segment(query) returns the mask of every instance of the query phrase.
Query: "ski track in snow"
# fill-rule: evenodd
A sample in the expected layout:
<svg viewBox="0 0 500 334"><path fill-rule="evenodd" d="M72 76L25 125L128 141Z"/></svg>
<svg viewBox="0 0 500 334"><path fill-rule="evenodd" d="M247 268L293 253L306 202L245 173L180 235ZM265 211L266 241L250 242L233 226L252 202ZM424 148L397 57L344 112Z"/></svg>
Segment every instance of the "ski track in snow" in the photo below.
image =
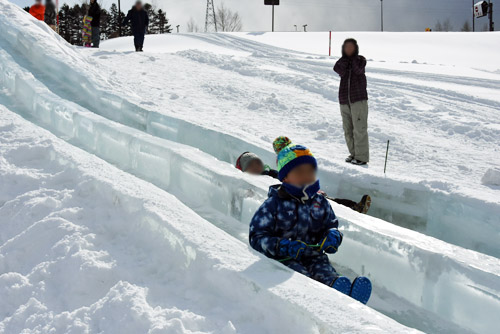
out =
<svg viewBox="0 0 500 334"><path fill-rule="evenodd" d="M341 143L338 139L341 134L341 129L333 125L338 123L329 121L330 114L315 113L314 110L324 110L325 101L335 106L336 97L329 95L336 85L331 83L326 68L332 69L330 63L317 64L308 60L303 62L299 59L279 64L278 59L289 56L280 54L276 56L276 50L272 47L267 55L261 50L253 52L252 56L263 58L274 58L266 64L257 61L226 55L205 54L198 51L183 51L175 55L145 55L128 54L125 61L127 65L139 61L142 65L128 68L127 74L139 79L143 75L148 77L139 88L128 78L122 77L115 72L119 68L124 68L123 53L100 51L94 53L94 57L102 57L106 64L100 63L100 72L110 71L112 79L109 83L113 85L118 81L124 82L123 86L115 85L113 93L121 91L133 100L139 101L147 109L157 109L170 115L188 120L192 122L237 136L262 147L269 144L274 135L265 135L266 130L277 132L286 130L293 134L292 138L299 138L305 142L313 136L316 142L311 145L315 151L326 153L320 149L322 143L327 141L337 146L340 152ZM24 286L24 292L19 295L16 289L5 290L10 302L16 303L18 298L26 301L27 291L34 291L42 297L42 303L35 299L29 299L24 306L19 308L19 319L23 319L31 312L36 314L34 324L45 330L49 328L61 328L69 322L79 322L84 319L82 326L86 326L92 330L105 329L109 326L108 321L97 325L91 322L101 314L112 317L123 317L122 312L126 312L124 317L128 320L123 322L123 330L142 331L149 328L152 332L175 328L178 332L183 333L185 328L202 329L203 332L223 328L220 332L227 333L236 332L233 323L227 321L228 317L220 316L229 310L222 309L220 313L209 312L207 308L198 308L194 310L178 310L177 307L191 308L195 301L190 294L186 302L180 301L184 296L175 295L176 291L170 289L173 284L169 281L166 285L156 281L167 275L166 271L153 276L147 286L160 284L163 290L158 290L163 294L174 294L175 305L156 301L151 304L162 306L156 308L149 306L146 297L149 291L127 281L137 279L124 273L122 268L111 270L112 274L123 279L117 282L114 276L109 281L115 280L116 284L112 286L108 284L102 291L96 289L96 295L88 296L88 299L77 305L72 305L74 300L62 301L62 305L50 305L51 292L56 291L49 289L46 295L31 284L31 276L26 272L42 260L34 258L32 263L27 263L25 269L16 266L16 255L12 255L5 264L20 273L18 276L9 274L0 278L6 279L11 287ZM9 213L12 205L21 208L35 204L34 212L42 211L40 217L46 217L27 227L33 221L24 218L26 232L22 232L24 228L22 224L14 229L14 234L22 235L31 233L35 233L38 225L50 224L54 217L54 225L60 224L58 229L63 229L62 233L54 232L55 237L62 236L69 238L73 236L65 232L73 230L65 225L71 226L74 213L79 221L86 214L95 210L95 204L87 206L77 207L70 201L74 200L77 204L82 200L79 196L74 196L68 188L59 189L60 184L68 186L69 180L74 181L75 176L65 169L61 171L57 164L51 165L47 160L48 155L54 160L54 150L43 145L36 149L25 146L20 150L22 154L16 154L15 150L6 149L4 159L8 170L24 169L19 181L13 178L14 184L7 187L9 196L11 191L16 192L14 200L0 198L0 210L6 209ZM401 116L412 106L417 106L421 113L419 121L431 127L435 124L449 124L456 127L462 116L464 124L452 129L457 132L457 136L461 136L458 142L468 145L467 137L479 141L490 142L498 137L497 123L490 127L490 132L485 131L481 132L478 140L477 130L473 127L478 127L480 122L471 125L463 115L465 108L474 106L478 109L483 122L491 108L498 107L498 103L482 96L472 101L467 101L467 96L462 94L450 94L447 90L422 88L419 84L408 84L403 88L394 81L379 77L386 76L387 72L377 78L379 87L386 84L385 89L375 90L371 93L376 96L382 94L374 100L380 105L389 97L388 108L398 109L394 105L394 100L399 100ZM374 295L373 306L410 326L423 326L432 331L441 331L466 332L465 328L459 328L420 309L412 307L404 302L381 290ZM77 262L76 266L81 266L90 263L90 267L104 268L103 272L99 272L96 276L97 281L101 280L100 275L106 276L106 269L118 267L115 260L128 252L128 244L124 244L115 249L106 249L86 256L87 262ZM454 96L465 105L458 103L445 110L439 121L424 123L425 117L435 113L434 109L425 109L429 106L418 104L425 95L434 105L439 103L441 112ZM64 98L75 100L59 83L51 82L51 78L42 72L33 71L37 79L43 81L52 91ZM14 249L27 247L22 237L7 236L2 249L6 249L8 254ZM97 236L103 240L112 239L114 235L108 234L100 228L94 233L85 234L84 238L92 250L94 246L91 241ZM463 192L467 184L451 185L445 182L430 180L432 185L447 191L454 191L457 186ZM205 218L217 221L225 218L217 214L214 218L212 210L202 213L207 208L197 207L198 203L192 203L191 207ZM245 321L237 311L231 314L237 327L244 332L253 332L256 328L246 327ZM162 247L168 247L160 242L147 248L140 242L138 246L142 250L134 249L134 257L136 252L146 254L157 252ZM165 88L161 86L162 82L161 77L167 75L176 79L176 87L182 87L182 91L172 87ZM131 216L124 215L121 207L116 212L106 213L104 217L112 217L120 221L127 220ZM7 135L2 140L7 140L9 136L8 131L16 130L14 121L7 117L1 129L6 130ZM413 132L412 136L423 142L428 141L429 136L439 129L433 128L419 135ZM71 309L78 308L70 314L45 315L47 307L44 302L49 303L49 308L54 310L56 314L68 308L68 303ZM240 227L235 227L233 234L229 225L236 222L229 219L226 226L221 226L233 235L242 234ZM50 170L52 166L56 170L53 175L45 170L36 170L35 166L39 166L43 162L48 163ZM397 153L403 156L415 154L415 148L408 144L403 151ZM301 116L297 111L303 112L305 107L315 116L312 120ZM152 266L156 269L165 264L168 268L169 263L162 263L163 259L154 258ZM68 298L82 293L78 288L78 283L76 288L69 287ZM17 326L15 317L2 322L0 326ZM34 182L30 183L28 188L33 186L34 191L26 190L26 175L32 175ZM228 47L227 43L238 44L233 37L227 41L223 36L220 46ZM125 262L124 268L128 268L140 262L142 258L132 258L129 265ZM322 161L326 166L330 165L338 169L334 161L323 158ZM451 141L445 145L435 145L436 149L455 145L457 140ZM159 65L153 71L137 73L147 68L151 69L151 62ZM20 65L30 69L29 62L22 61L20 57L16 57ZM203 37L204 42L213 43L214 38L220 41L220 37ZM41 182L45 185L52 185L57 189L44 189L35 182ZM305 332L312 332L306 326L315 326L312 322L304 320ZM143 310L138 314L126 313L130 310L135 310L138 306ZM81 234L88 226L78 226L74 229ZM265 118L265 124L255 124L252 120ZM415 321L415 317L431 322L425 325ZM447 160L437 161L444 172ZM189 100L185 97L191 95L196 96L201 95L199 100ZM236 72L244 76L235 78L226 72ZM111 201L106 197L93 199L94 203L101 201ZM247 43L242 42L241 51L249 51ZM163 66L170 62L175 63L174 71L170 68ZM190 285L179 280L179 284L190 289L194 288ZM15 142L29 141L30 139L16 137ZM323 99L312 98L306 94L321 95ZM13 214L17 219L22 216L16 210L12 210ZM387 88L391 90L392 96L383 95ZM269 323L264 322L262 327L268 329L272 327ZM62 263L53 265L63 267L68 265L63 259ZM413 93L413 98L408 105L406 98ZM46 198L48 203L36 207L36 203L43 202ZM44 252L42 248L51 243L50 239L44 246L42 242L40 254ZM115 196L111 207L121 200ZM35 267L35 271L47 268L43 265ZM345 216L350 216L339 207L338 211ZM60 215L70 222L58 221ZM179 264L175 263L169 265L176 270ZM84 306L95 300L99 300L89 307ZM83 106L89 102L76 100ZM401 134L401 130L394 133L394 138ZM118 256L107 257L107 253L113 253ZM110 60L114 62L113 67L108 68ZM297 331L296 325L292 323L290 327ZM246 115L241 115L241 110L248 111ZM182 189L178 194L172 189L177 196L182 196ZM245 80L246 76L258 80ZM112 229L117 227L112 225L104 227ZM350 268L343 268L343 272L349 272ZM334 140L330 138L332 131L335 135ZM146 236L142 241L149 240L150 236ZM213 288L204 286L203 291ZM227 129L225 124L231 124L231 128ZM143 276L149 277L149 272L145 272ZM470 175L474 174L475 170L470 169ZM67 210L72 214L66 218ZM241 132L245 124L249 126L244 128L245 132ZM139 317L141 321L130 320ZM283 83L293 87L283 87ZM279 93L269 93L278 89ZM150 93L158 90L158 95ZM92 277L92 269L87 274ZM62 208L61 212L57 211L58 206ZM450 130L441 128L449 134ZM255 44L249 50L255 50ZM249 96L249 92L253 92L254 96ZM11 108L20 108L14 104ZM436 162L430 166L436 168ZM48 216L49 223L44 222ZM382 135L379 139L383 144ZM80 286L86 286L83 281ZM36 147L39 143L31 144ZM96 216L97 220L104 219ZM496 265L492 261L493 269ZM224 305L230 303L222 301ZM90 50L81 50L86 53ZM166 110L163 105L169 106ZM68 255L62 252L63 257ZM429 94L438 95L430 97ZM397 126L393 120L392 125ZM283 122L286 115L287 121ZM197 155L192 155L195 160ZM454 113L455 119L451 119ZM185 204L188 199L184 198ZM28 234L27 240L31 239ZM115 229L111 232L117 233ZM230 159L235 157L226 157ZM85 195L83 200L85 204ZM243 241L245 236L243 232Z"/></svg>

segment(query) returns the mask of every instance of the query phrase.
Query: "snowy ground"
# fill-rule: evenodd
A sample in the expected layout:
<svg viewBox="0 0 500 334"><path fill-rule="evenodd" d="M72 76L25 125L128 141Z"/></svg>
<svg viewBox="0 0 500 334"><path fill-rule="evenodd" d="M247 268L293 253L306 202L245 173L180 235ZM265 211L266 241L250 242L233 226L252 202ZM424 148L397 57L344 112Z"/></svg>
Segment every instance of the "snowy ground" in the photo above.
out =
<svg viewBox="0 0 500 334"><path fill-rule="evenodd" d="M366 192L377 195L371 215L429 234L453 243L498 256L500 251L495 242L500 236L500 188L493 183L483 185L481 181L487 171L500 165L500 124L496 116L500 109L500 74L490 69L499 64L490 56L480 66L474 58L469 59L469 68L464 65L466 59L480 53L469 52L447 65L440 65L441 58L433 65L406 63L409 56L425 62L429 57L427 48L415 53L416 47L401 52L401 61L381 62L384 52L373 53L380 60L368 62L370 104L371 163L369 168L350 167L343 163L346 153L337 98L338 79L332 70L335 59L290 51L255 43L249 39L297 47L303 40L295 38L305 35L290 33L267 37L271 34L196 35L148 36L152 51L141 54L127 53L132 40L126 38L103 43L103 50L91 53L101 68L108 68L107 75L113 88L127 95L145 108L227 134L234 143L236 137L241 143L239 151L250 150L258 151L272 164L271 140L284 133L294 140L311 146L321 163L324 188L335 196L357 198ZM416 34L420 41L427 36L432 36L431 45L447 43L446 35ZM383 175L386 141L391 141L387 176ZM486 47L500 40L500 34L483 34ZM379 39L389 38L391 43L404 40L406 35L385 33ZM235 150L217 158L233 162L239 152ZM354 35L363 41L378 35L358 33ZM465 226L467 222L478 227L472 231ZM449 50L457 49L457 44L454 40ZM320 34L312 34L313 45ZM201 49L195 48L195 43L201 43ZM214 45L209 53L207 43ZM374 48L373 41L366 49ZM314 52L318 47L310 46Z"/></svg>
<svg viewBox="0 0 500 334"><path fill-rule="evenodd" d="M385 54L373 55L377 62L370 62L373 164L363 170L341 164L344 150L335 95L338 82L331 72L332 59L259 44L255 40L278 45L268 34L147 36L152 50L143 54L128 53L130 38L105 42L101 51L70 47L20 9L1 0L0 5L0 81L1 97L0 140L0 280L6 282L0 296L8 304L0 309L0 331L77 332L114 332L111 328L119 321L123 332L212 332L233 333L276 332L276 325L288 332L402 332L411 331L373 310L377 310L405 325L429 332L494 333L500 306L499 190L494 170L483 177L487 169L498 166L499 122L490 116L498 112L498 77L493 60L476 67L464 64L470 52L449 66L435 66L427 57L412 50L414 57L428 65L381 61ZM372 214L453 243L498 256L492 257L453 245L334 205L346 237L342 251L331 259L346 275L368 274L376 286L368 309L253 253L246 243L249 218L264 197L271 179L245 176L229 165L242 150L253 149L271 163L270 141L281 133L311 147L320 159L323 188L334 195L356 197L369 190L376 200ZM394 144L387 178L379 172L386 137ZM314 40L324 35L316 34L311 37L310 52L316 52ZM475 149L488 155L489 165L483 155L473 158ZM83 151L92 153L121 169L117 169ZM464 164L465 170L449 162L453 159ZM447 150L454 153L442 157L437 153ZM490 34L484 44L499 35ZM401 51L402 62L409 56ZM50 130L58 139L39 127Z"/></svg>

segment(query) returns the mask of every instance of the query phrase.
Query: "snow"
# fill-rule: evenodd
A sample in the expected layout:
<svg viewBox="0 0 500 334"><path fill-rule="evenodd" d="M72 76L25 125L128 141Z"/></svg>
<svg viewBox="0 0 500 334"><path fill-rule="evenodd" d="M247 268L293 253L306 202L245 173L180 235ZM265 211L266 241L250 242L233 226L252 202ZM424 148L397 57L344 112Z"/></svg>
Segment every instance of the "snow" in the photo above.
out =
<svg viewBox="0 0 500 334"><path fill-rule="evenodd" d="M500 56L500 50L497 46L500 41L500 33L496 32L461 33L450 32L356 32L332 31L332 56L340 56L342 43L348 38L354 38L359 42L361 54L365 54L376 64L369 64L378 67L386 63L391 63L389 69L395 69L394 64L412 64L435 65L440 67L430 66L431 71L441 71L440 66L450 70L449 74L465 71L476 77L481 75L481 72L496 72L500 71L500 65L497 60ZM291 50L313 54L328 56L329 52L329 32L288 33L284 32L268 33L251 33L232 33L232 35L258 42ZM413 69L420 72L422 66L400 65L396 69Z"/></svg>
<svg viewBox="0 0 500 334"><path fill-rule="evenodd" d="M68 144L19 117L2 105L0 116L0 169L2 192L0 248L1 313L0 332L65 333L102 332L125 333L256 333L273 333L277 331L318 333L338 330L414 332L341 294L250 251L248 246L205 221L171 195ZM323 307L334 302L336 307Z"/></svg>
<svg viewBox="0 0 500 334"><path fill-rule="evenodd" d="M121 50L131 49L125 40L120 47L117 40L110 49L103 42L103 50L88 54L98 59L98 64L106 68L114 86L119 86L122 93L151 111L158 113L165 122L177 122L181 119L216 132L214 140L210 141L190 136L192 124L184 131L179 126L176 141L195 146L221 160L233 163L240 153L247 150L256 152L272 165L274 158L270 143L276 136L286 134L297 142L306 143L320 159L321 177L324 190L338 197L356 198L366 193L377 194L371 215L417 230L455 244L496 256L500 255L497 241L500 236L500 197L497 190L482 185L481 178L489 167L500 163L498 151L500 123L490 116L499 110L500 75L483 71L476 77L466 77L479 71L469 68L465 70L452 68L458 74L433 74L429 71L418 72L413 64L407 64L404 71L398 61L396 70L369 66L370 96L370 130L372 153L370 168L364 169L347 166L343 163L345 148L336 94L338 81L331 69L334 59L298 53L266 46L224 34L215 35L195 34L183 38L212 42L216 47L236 50L233 56L194 50L168 53L168 45L175 52L180 37L163 36L162 53L122 55ZM386 143L391 140L387 175L383 174ZM253 52L251 57L240 57L240 51ZM291 33L288 41L291 46L296 44ZM164 80L167 76L174 85L167 85ZM477 227L472 232L464 222ZM285 34L278 34L276 40L284 39ZM196 96L195 102L187 96ZM136 129L145 126L136 123ZM99 57L105 56L104 63Z"/></svg>
<svg viewBox="0 0 500 334"><path fill-rule="evenodd" d="M489 168L484 175L481 180L482 184L492 186L500 186L500 169L496 168Z"/></svg>
<svg viewBox="0 0 500 334"><path fill-rule="evenodd" d="M472 116L466 112L466 92L446 91L458 85L474 88L481 80L435 75L436 81L450 84L438 98L440 111L423 104L437 89L426 91L416 82L401 82L401 68L374 74L389 74L393 79L380 92L395 109L391 91L403 86L406 93L415 93L411 104L419 108L412 115L396 114L405 120L390 138L395 145L388 176L378 173L377 159L366 169L346 168L324 143L341 152L343 142L337 125L338 115L323 112L325 103L333 109L335 82L329 78L331 61L267 46L228 35L190 35L154 36L155 52L140 54L112 50L130 48L127 38L103 43L104 51L73 48L13 4L0 0L0 79L0 282L0 332L206 332L237 333L412 332L407 326L434 333L494 333L500 308L500 262L498 258L498 188L480 184L487 162L480 157L466 163L468 170L449 170L449 160L430 160L426 174L411 164L413 175L407 176L403 157L416 155L415 144L398 145L397 138L454 150L454 160L473 155L470 147L481 148L488 155L489 163L497 161L498 124L486 114L496 112L497 102L483 94ZM312 147L321 164L320 176L325 191L355 198L369 189L374 199L373 214L435 237L428 236L370 216L361 215L332 203L345 236L341 251L330 259L346 276L367 275L374 282L374 295L366 307L253 252L247 244L249 218L264 199L272 179L241 174L230 164L244 150L253 150L272 163L270 140L283 132ZM421 133L422 127L447 124L462 135L477 131L476 137ZM431 122L425 117L438 112L451 114ZM382 122L397 126L392 119L377 120L382 144ZM496 79L484 78L484 85L495 91ZM491 254L495 257L450 244L446 240ZM488 119L487 129L480 128L477 118ZM425 71L413 77L425 81L430 79ZM296 111L310 109L309 119ZM458 104L451 98L462 96Z"/></svg>

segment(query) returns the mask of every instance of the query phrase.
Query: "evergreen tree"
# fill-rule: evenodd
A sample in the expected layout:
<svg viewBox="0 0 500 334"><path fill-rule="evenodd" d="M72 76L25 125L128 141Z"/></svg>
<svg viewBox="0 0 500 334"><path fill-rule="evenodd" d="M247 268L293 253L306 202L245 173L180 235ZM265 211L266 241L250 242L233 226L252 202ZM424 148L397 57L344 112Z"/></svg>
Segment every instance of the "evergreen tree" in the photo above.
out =
<svg viewBox="0 0 500 334"><path fill-rule="evenodd" d="M108 39L110 34L109 31L108 24L109 18L109 14L107 10L102 8L101 7L100 24L100 30L101 40L103 40Z"/></svg>
<svg viewBox="0 0 500 334"><path fill-rule="evenodd" d="M113 3L110 8L108 22L107 27L107 31L108 35L110 35L119 31L119 26L121 23L118 11L118 6L114 3Z"/></svg>
<svg viewBox="0 0 500 334"><path fill-rule="evenodd" d="M466 20L463 25L461 29L462 32L470 32L471 30L471 28L468 20Z"/></svg>
<svg viewBox="0 0 500 334"><path fill-rule="evenodd" d="M144 10L145 9L149 18L150 23L147 32L151 34L158 34L159 32L159 20L158 15L155 8L150 4L145 2L144 6Z"/></svg>
<svg viewBox="0 0 500 334"><path fill-rule="evenodd" d="M158 11L158 18L159 34L170 33L172 32L171 26L169 23L169 21L167 17L166 19L166 15L160 8Z"/></svg>
<svg viewBox="0 0 500 334"><path fill-rule="evenodd" d="M59 34L68 42L75 45L82 45L82 39L83 17L87 14L89 5L86 2L80 5L76 4L72 7L68 6L65 2L59 10ZM101 39L106 39L119 31L119 27L126 15L122 12L118 12L117 4L113 3L109 11L101 8L101 17L100 21L101 35ZM151 4L145 3L144 8L148 14L150 21L148 32L156 34L171 33L172 29L168 19L162 9L157 10ZM132 35L131 26L127 25L122 27L122 36L128 36ZM29 11L29 6L24 9Z"/></svg>
<svg viewBox="0 0 500 334"><path fill-rule="evenodd" d="M27 6L23 8L26 12L29 12L30 8L30 6Z"/></svg>
<svg viewBox="0 0 500 334"><path fill-rule="evenodd" d="M71 30L69 22L70 8L65 2L59 11L59 33L67 42L71 43Z"/></svg>
<svg viewBox="0 0 500 334"><path fill-rule="evenodd" d="M440 21L438 20L434 28L434 31L443 31L443 27Z"/></svg>

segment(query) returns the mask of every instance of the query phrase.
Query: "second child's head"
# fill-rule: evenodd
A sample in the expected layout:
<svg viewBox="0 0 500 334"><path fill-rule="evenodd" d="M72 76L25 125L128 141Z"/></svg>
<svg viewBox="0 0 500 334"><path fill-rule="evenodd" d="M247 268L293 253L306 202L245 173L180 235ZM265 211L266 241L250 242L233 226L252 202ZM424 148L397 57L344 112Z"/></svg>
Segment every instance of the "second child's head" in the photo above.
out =
<svg viewBox="0 0 500 334"><path fill-rule="evenodd" d="M291 184L295 186L300 187L314 183L316 180L317 162L310 150L303 146L292 144L289 138L283 136L277 138L273 143L273 148L277 154L278 174L278 178L283 182Z"/></svg>
<svg viewBox="0 0 500 334"><path fill-rule="evenodd" d="M349 57L356 56L359 54L359 48L358 44L356 40L352 38L349 38L344 41L342 48L342 55L345 56Z"/></svg>
<svg viewBox="0 0 500 334"><path fill-rule="evenodd" d="M261 159L256 154L249 152L244 152L237 160L236 164L236 168L237 168L246 173L254 175L261 175L264 171L264 165Z"/></svg>

